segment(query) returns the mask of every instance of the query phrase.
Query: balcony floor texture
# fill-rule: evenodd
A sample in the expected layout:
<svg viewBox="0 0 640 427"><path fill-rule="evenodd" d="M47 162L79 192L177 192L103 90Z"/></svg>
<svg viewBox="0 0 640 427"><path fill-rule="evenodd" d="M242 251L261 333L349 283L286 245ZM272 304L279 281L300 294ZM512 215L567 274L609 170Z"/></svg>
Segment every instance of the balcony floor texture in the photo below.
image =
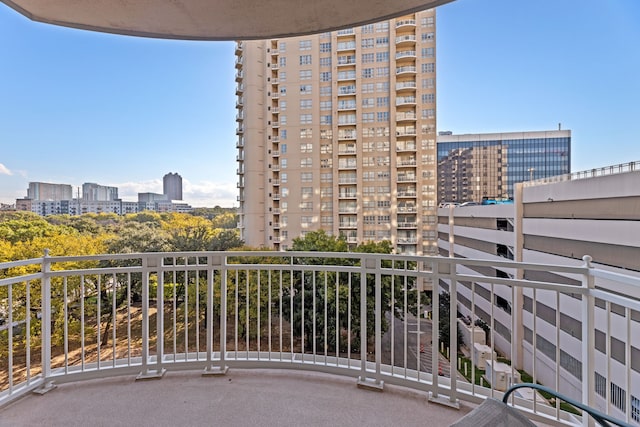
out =
<svg viewBox="0 0 640 427"><path fill-rule="evenodd" d="M169 372L160 380L135 381L134 377L126 376L62 384L52 391L43 395L30 394L0 410L0 426L119 426L126 425L149 426L253 426L337 426L447 426L459 419L471 410L473 405L462 401L460 411L428 402L427 394L386 384L383 392L356 388L356 379L320 373L284 370L230 369L226 376L203 377L200 372Z"/></svg>

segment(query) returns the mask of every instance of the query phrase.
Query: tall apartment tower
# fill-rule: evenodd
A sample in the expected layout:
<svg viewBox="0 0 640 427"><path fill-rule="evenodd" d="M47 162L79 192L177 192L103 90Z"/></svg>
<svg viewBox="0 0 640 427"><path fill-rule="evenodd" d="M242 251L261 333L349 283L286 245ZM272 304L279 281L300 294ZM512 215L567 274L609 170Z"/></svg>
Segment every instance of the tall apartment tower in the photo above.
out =
<svg viewBox="0 0 640 427"><path fill-rule="evenodd" d="M182 177L177 173L169 173L163 176L163 193L167 198L169 200L182 200Z"/></svg>
<svg viewBox="0 0 640 427"><path fill-rule="evenodd" d="M313 230L324 230L331 235L344 235L350 244L372 241L390 240L398 253L419 254L437 254L436 157L435 10L428 10L395 19L345 30L295 38L237 42L236 47L238 182L241 237L249 245L285 250L290 247L293 239Z"/></svg>

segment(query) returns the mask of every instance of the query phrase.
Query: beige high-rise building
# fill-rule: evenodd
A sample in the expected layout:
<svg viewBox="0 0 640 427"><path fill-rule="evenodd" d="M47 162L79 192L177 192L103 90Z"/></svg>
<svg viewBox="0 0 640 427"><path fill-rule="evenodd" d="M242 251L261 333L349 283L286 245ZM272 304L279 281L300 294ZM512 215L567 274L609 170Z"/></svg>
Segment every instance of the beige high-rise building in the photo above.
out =
<svg viewBox="0 0 640 427"><path fill-rule="evenodd" d="M293 240L309 231L322 229L333 235L344 235L350 244L372 241L390 240L398 253L437 254L436 129L435 10L428 10L396 19L335 32L293 38L238 42L236 46L238 181L241 237L248 245L286 250Z"/></svg>

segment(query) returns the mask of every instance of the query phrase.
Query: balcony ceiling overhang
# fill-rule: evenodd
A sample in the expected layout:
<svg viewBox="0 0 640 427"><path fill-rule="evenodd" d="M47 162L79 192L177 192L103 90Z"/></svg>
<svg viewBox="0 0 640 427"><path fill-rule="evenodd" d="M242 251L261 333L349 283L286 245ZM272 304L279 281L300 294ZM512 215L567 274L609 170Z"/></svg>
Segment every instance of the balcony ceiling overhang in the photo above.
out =
<svg viewBox="0 0 640 427"><path fill-rule="evenodd" d="M233 40L275 38L301 35L345 28L387 19L449 3L454 0L314 0L310 1L296 0L61 0L0 0L6 4L34 21L88 30L127 35L160 38L196 40Z"/></svg>

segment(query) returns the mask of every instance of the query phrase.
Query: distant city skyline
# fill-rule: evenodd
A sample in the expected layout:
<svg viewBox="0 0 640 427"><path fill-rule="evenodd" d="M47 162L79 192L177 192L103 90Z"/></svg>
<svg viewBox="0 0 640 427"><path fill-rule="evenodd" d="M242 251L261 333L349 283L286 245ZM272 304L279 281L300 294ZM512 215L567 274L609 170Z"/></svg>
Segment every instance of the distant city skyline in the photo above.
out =
<svg viewBox="0 0 640 427"><path fill-rule="evenodd" d="M89 32L32 22L6 6L0 5L0 130L0 203L12 203L25 195L29 181L68 183L76 187L87 181L118 187L121 199L134 200L138 192L161 192L163 172L173 170L182 171L185 201L194 206L237 206L235 128L234 44L230 42L202 42L147 39ZM559 126L573 131L572 170L576 171L640 160L639 81L640 52L627 42L640 39L640 3L636 0L539 1L522 3L505 0L458 0L437 9L438 22L437 49L438 74L437 129L455 134L545 130Z"/></svg>

